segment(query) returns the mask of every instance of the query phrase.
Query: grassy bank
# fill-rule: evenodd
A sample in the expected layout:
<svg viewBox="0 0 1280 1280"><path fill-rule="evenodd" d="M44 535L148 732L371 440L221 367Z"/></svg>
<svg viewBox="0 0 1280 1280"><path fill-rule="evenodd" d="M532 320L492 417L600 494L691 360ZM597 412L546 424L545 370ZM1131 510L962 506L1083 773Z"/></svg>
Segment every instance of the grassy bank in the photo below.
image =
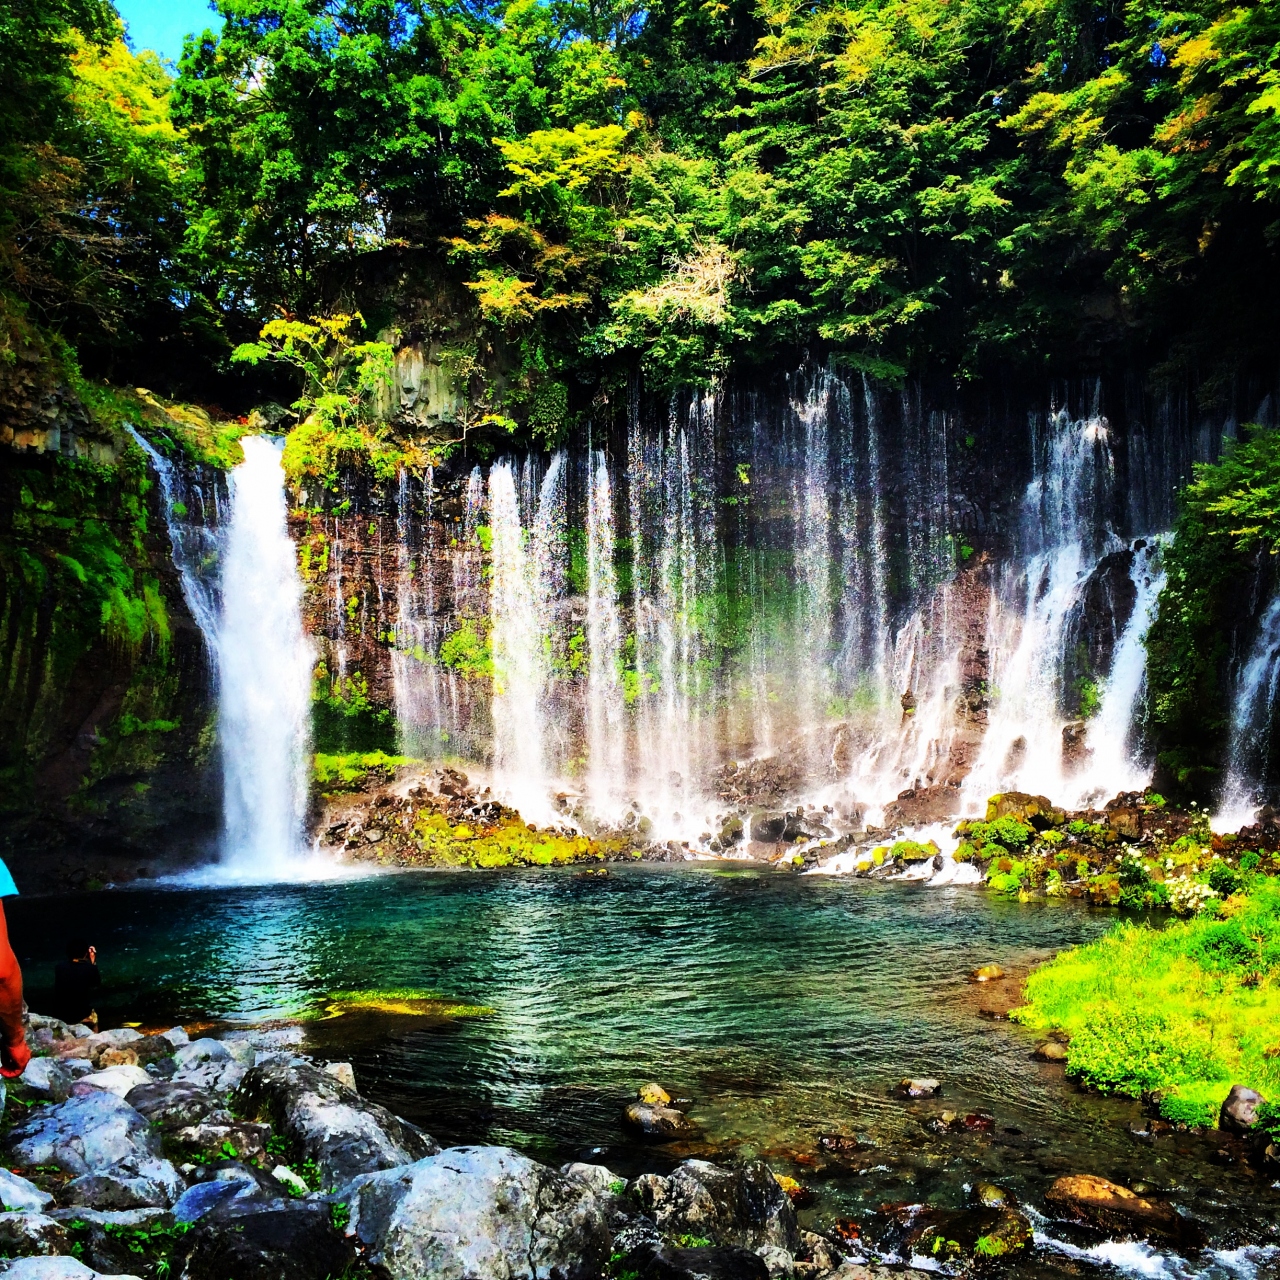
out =
<svg viewBox="0 0 1280 1280"><path fill-rule="evenodd" d="M1254 874L1243 877L1237 891L1221 901L1209 901L1198 916L1160 928L1144 923L1122 923L1097 942L1068 951L1031 975L1024 991L1029 1003L1013 1015L1027 1026L1069 1035L1068 1073L1092 1087L1133 1097L1156 1093L1163 1116L1190 1124L1216 1125L1218 1109L1233 1083L1249 1085L1273 1102L1280 1101L1280 882Z"/></svg>

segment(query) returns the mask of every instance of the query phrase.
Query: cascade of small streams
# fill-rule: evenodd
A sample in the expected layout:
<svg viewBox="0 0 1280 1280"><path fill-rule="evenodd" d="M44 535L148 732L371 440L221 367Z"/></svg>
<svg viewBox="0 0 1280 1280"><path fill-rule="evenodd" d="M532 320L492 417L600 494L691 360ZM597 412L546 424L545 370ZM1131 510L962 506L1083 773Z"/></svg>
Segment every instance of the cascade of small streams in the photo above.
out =
<svg viewBox="0 0 1280 1280"><path fill-rule="evenodd" d="M275 880L305 874L304 827L309 771L312 650L303 628L295 548L289 536L280 443L255 435L242 438L244 461L229 475L230 510L220 526L215 486L209 511L200 487L179 477L170 461L134 432L160 479L175 564L179 570L185 599L215 661L224 793L224 834L221 864L211 873L218 878Z"/></svg>
<svg viewBox="0 0 1280 1280"><path fill-rule="evenodd" d="M397 703L420 751L464 744L457 722L457 665L439 658L448 636L473 623L492 663L491 732L476 718L462 753L490 761L497 790L533 820L616 821L638 809L657 837L696 840L735 806L733 771L770 752L787 764L790 794L849 819L878 823L898 794L938 793L941 814L980 813L995 790L1035 790L1072 806L1101 800L1150 779L1133 730L1144 684L1144 639L1162 583L1158 538L1127 545L1112 527L1122 509L1108 423L1097 410L1077 417L1062 409L1031 418L1031 466L1005 555L965 564L958 554L948 464L951 421L904 396L896 405L870 387L820 370L790 378L785 402L701 395L672 403L661 421L644 421L634 395L623 452L502 460L470 472L451 548L453 611L417 579L432 554L425 535L403 550L394 671ZM1099 649L1093 599L1105 578L1110 634ZM405 540L405 484L401 483L400 538ZM431 522L431 477L420 501Z"/></svg>

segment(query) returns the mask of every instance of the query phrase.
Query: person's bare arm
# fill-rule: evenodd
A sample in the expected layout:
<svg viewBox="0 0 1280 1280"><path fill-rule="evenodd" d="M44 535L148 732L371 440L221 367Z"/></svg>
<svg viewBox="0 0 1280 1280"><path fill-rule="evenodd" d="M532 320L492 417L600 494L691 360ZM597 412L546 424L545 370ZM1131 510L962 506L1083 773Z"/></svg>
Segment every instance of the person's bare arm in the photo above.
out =
<svg viewBox="0 0 1280 1280"><path fill-rule="evenodd" d="M23 984L20 966L10 944L2 902L0 902L0 1077L13 1078L21 1075L30 1059L30 1051L26 1043L23 1016Z"/></svg>

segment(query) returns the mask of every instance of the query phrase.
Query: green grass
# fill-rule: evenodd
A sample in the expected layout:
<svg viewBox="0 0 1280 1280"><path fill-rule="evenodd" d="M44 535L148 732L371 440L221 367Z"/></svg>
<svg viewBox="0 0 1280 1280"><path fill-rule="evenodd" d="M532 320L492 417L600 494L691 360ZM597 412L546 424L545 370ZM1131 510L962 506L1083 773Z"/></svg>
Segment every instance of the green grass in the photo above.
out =
<svg viewBox="0 0 1280 1280"><path fill-rule="evenodd" d="M1280 882L1259 876L1249 878L1249 892L1197 918L1156 929L1146 924L1122 923L1097 942L1064 953L1031 975L1024 988L1028 1004L1012 1015L1027 1027L1064 1030L1070 1037L1067 1072L1099 1090L1135 1097L1158 1090L1164 1116L1192 1124L1215 1124L1218 1108L1233 1083L1248 1085L1272 1100L1280 1100Z"/></svg>

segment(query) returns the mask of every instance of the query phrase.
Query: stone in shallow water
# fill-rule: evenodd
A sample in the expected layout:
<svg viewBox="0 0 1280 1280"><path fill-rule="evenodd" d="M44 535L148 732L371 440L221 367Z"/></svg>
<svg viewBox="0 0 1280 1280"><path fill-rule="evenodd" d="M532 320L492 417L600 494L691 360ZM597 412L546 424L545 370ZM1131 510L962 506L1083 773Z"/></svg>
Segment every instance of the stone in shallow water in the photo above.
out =
<svg viewBox="0 0 1280 1280"><path fill-rule="evenodd" d="M643 1084L637 1091L637 1097L640 1102L656 1106L665 1106L671 1103L671 1097L662 1086L654 1082Z"/></svg>
<svg viewBox="0 0 1280 1280"><path fill-rule="evenodd" d="M429 1277L465 1277L469 1280L530 1280L547 1276L584 1277L600 1275L610 1258L610 1234L600 1202L587 1185L572 1181L510 1149L501 1147L456 1147L410 1165L360 1177L344 1193L351 1207L350 1230L366 1248L371 1267L391 1280L425 1280Z"/></svg>
<svg viewBox="0 0 1280 1280"><path fill-rule="evenodd" d="M1038 1060L1049 1062L1063 1062L1067 1061L1069 1054L1068 1046L1060 1040L1051 1039L1042 1042L1035 1048L1034 1055Z"/></svg>
<svg viewBox="0 0 1280 1280"><path fill-rule="evenodd" d="M628 1105L623 1115L626 1123L648 1139L661 1142L689 1136L696 1132L696 1127L683 1112L671 1107L638 1102Z"/></svg>
<svg viewBox="0 0 1280 1280"><path fill-rule="evenodd" d="M941 1093L942 1089L941 1081L933 1078L921 1077L919 1078L904 1078L897 1087L898 1096L910 1098L919 1098L935 1096Z"/></svg>
<svg viewBox="0 0 1280 1280"><path fill-rule="evenodd" d="M1006 976L1003 968L994 962L974 968L970 974L970 981L980 984L1001 979Z"/></svg>
<svg viewBox="0 0 1280 1280"><path fill-rule="evenodd" d="M1044 1196L1051 1209L1105 1230L1146 1237L1153 1236L1168 1239L1185 1246L1200 1247L1204 1242L1204 1232L1194 1221L1182 1217L1172 1205L1140 1196L1131 1190L1094 1175L1069 1175L1056 1180Z"/></svg>

